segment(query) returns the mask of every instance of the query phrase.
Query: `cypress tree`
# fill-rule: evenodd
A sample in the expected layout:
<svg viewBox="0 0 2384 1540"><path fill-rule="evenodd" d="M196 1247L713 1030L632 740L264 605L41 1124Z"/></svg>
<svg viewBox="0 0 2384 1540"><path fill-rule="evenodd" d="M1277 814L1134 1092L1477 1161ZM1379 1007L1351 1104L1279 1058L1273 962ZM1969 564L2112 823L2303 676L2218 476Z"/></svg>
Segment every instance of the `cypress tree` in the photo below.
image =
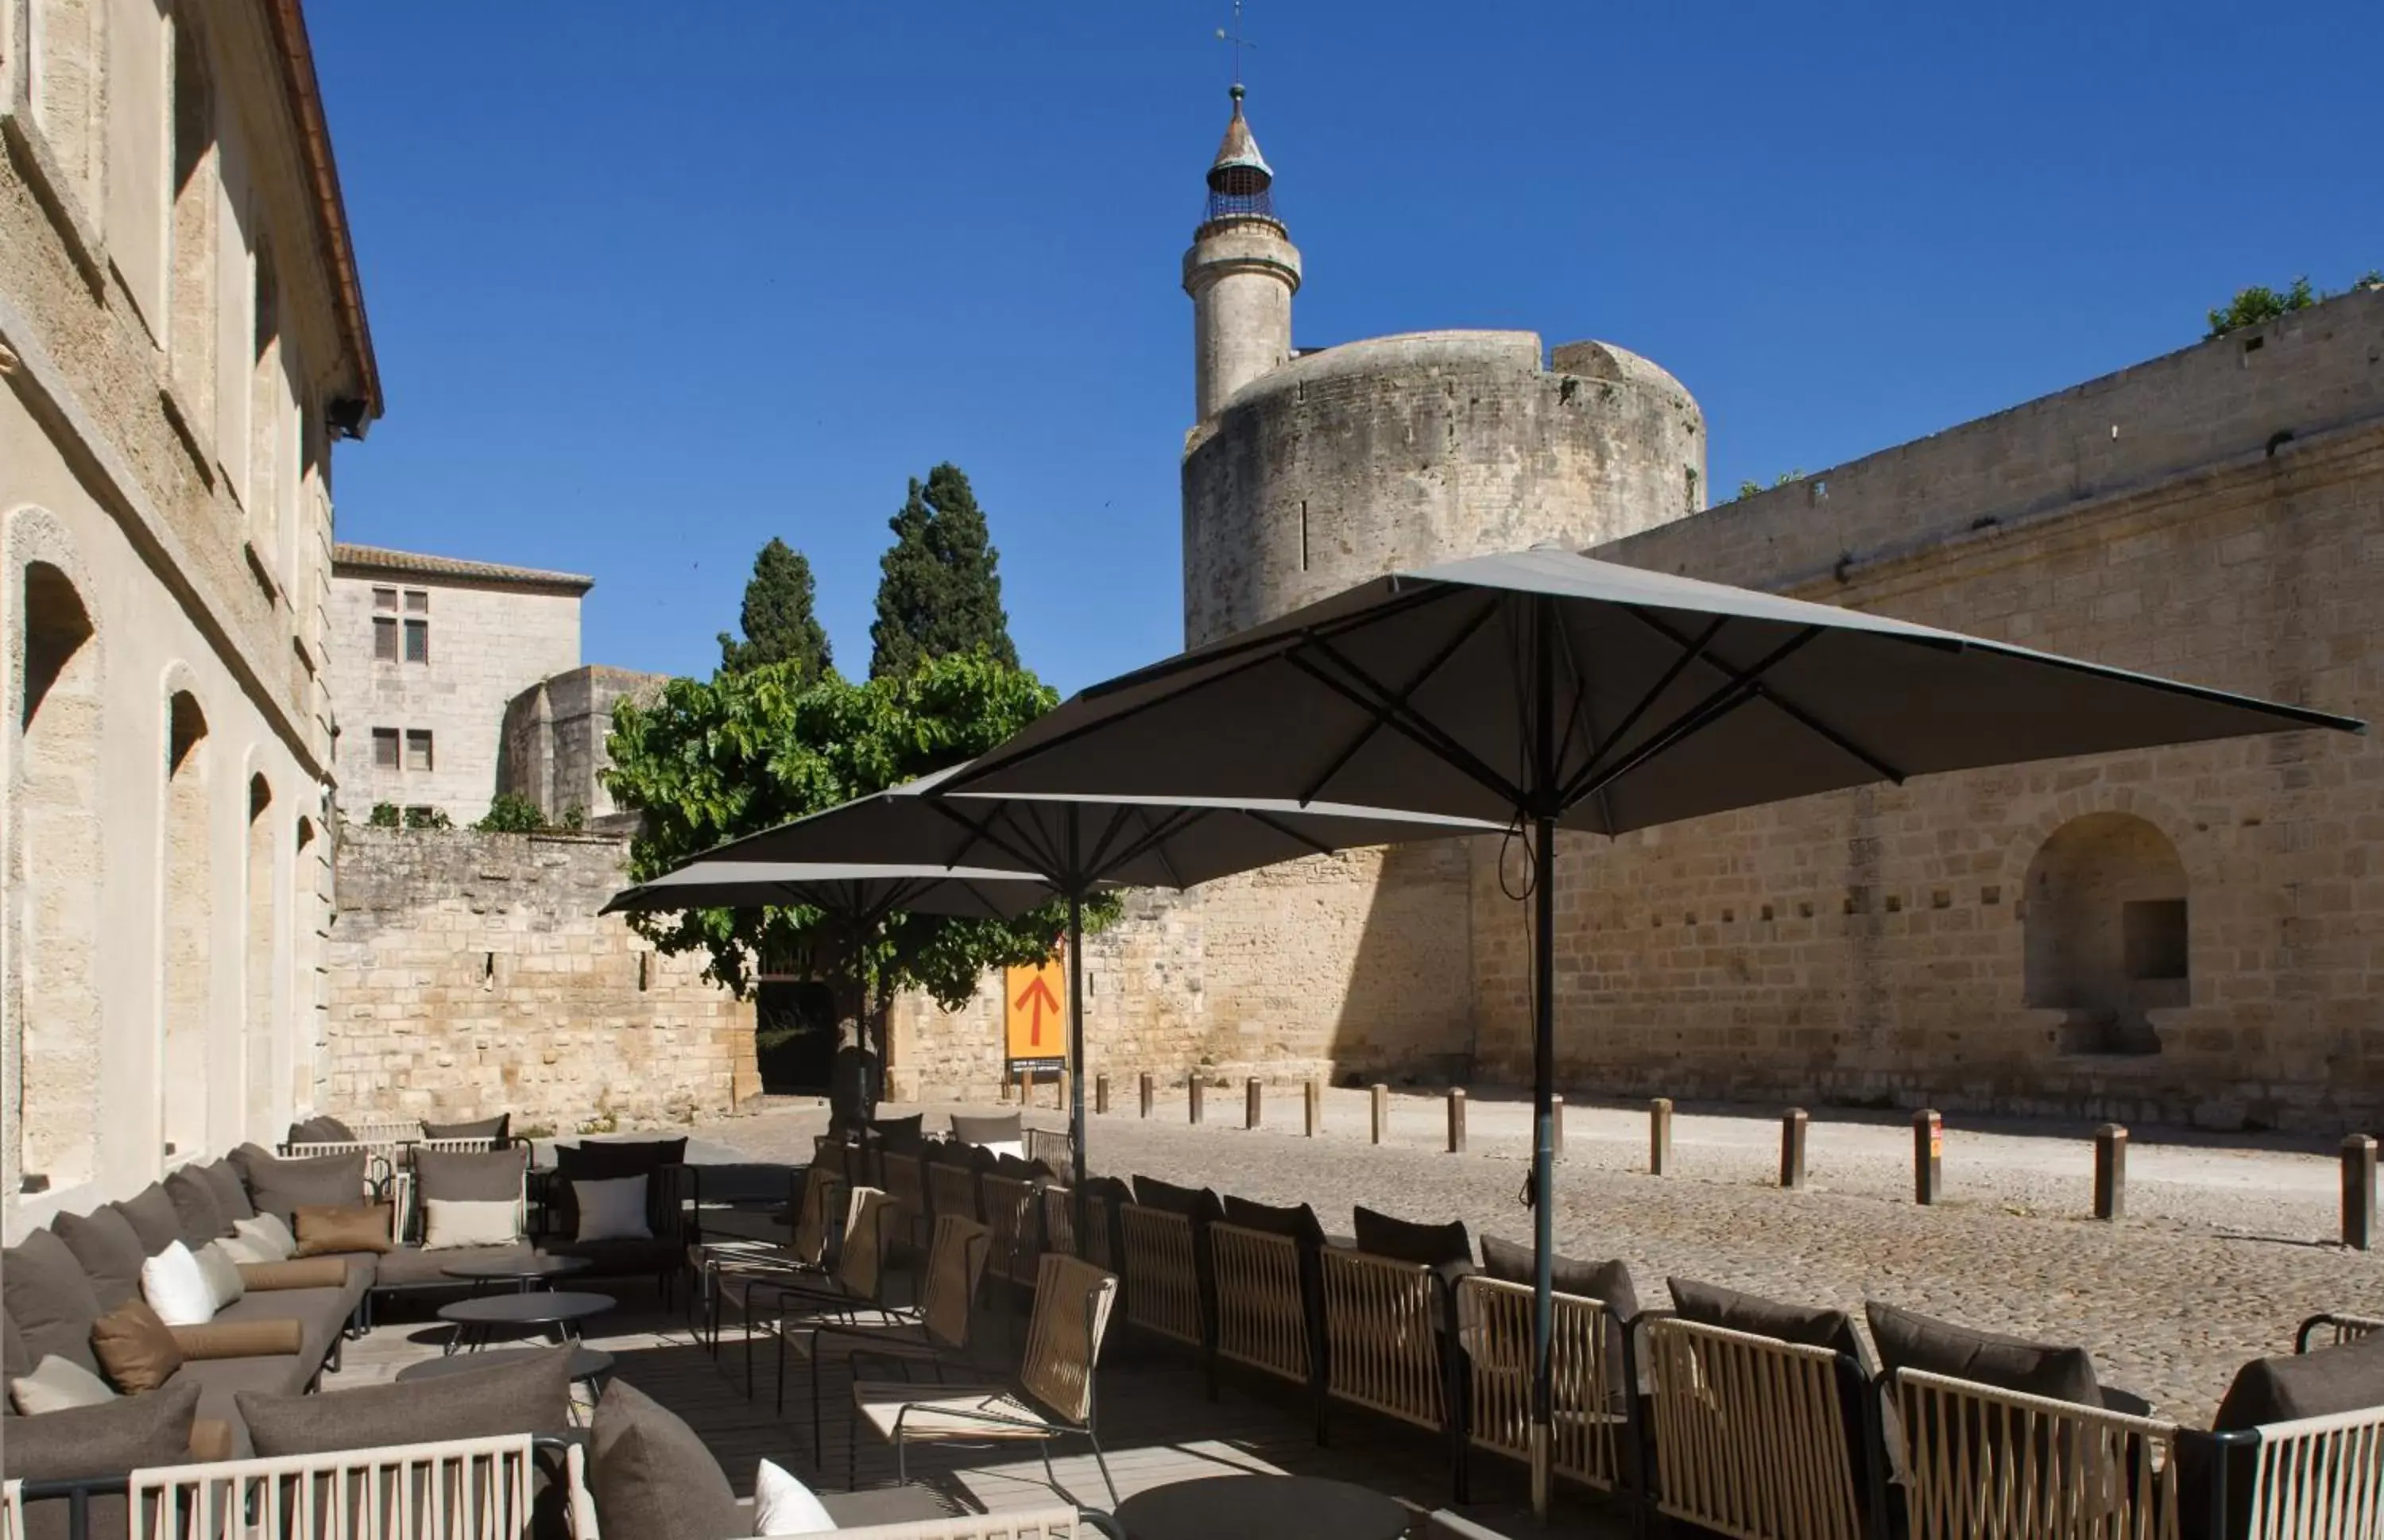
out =
<svg viewBox="0 0 2384 1540"><path fill-rule="evenodd" d="M905 504L888 523L896 539L881 560L881 578L873 627L872 678L906 675L931 659L982 650L996 662L1014 668L1018 662L1001 601L997 551L990 543L987 524L963 472L946 462L934 466L925 483L911 479Z"/></svg>
<svg viewBox="0 0 2384 1540"><path fill-rule="evenodd" d="M801 682L808 684L833 669L830 642L813 613L814 579L807 559L775 536L758 553L743 598L740 615L743 641L720 632L721 671L735 675L767 664L798 663Z"/></svg>

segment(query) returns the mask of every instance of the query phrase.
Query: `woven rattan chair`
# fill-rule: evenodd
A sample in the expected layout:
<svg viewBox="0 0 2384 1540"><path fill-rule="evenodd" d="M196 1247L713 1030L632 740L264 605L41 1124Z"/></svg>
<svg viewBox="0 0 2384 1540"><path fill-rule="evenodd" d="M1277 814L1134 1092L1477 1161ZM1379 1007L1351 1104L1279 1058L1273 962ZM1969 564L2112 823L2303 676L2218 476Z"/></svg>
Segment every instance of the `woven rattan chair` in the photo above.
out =
<svg viewBox="0 0 2384 1540"><path fill-rule="evenodd" d="M978 1187L983 1219L992 1234L993 1248L989 1272L1020 1289L1031 1289L1036 1284L1041 1253L1038 1223L1041 1205L1036 1182L987 1173L979 1177Z"/></svg>
<svg viewBox="0 0 2384 1540"><path fill-rule="evenodd" d="M1005 1386L934 1387L933 1396L922 1397L920 1386L905 1382L857 1380L853 1387L855 1410L895 1447L898 1481L907 1481L906 1448L912 1443L989 1444L1023 1440L1037 1442L1053 1491L1060 1490L1050 1460L1050 1444L1061 1438L1083 1437L1090 1444L1113 1507L1118 1497L1097 1434L1095 1372L1118 1285L1116 1276L1074 1258L1051 1255L1042 1259L1025 1354L1016 1384Z"/></svg>
<svg viewBox="0 0 2384 1540"><path fill-rule="evenodd" d="M1208 1346L1200 1290L1194 1222L1186 1215L1136 1203L1117 1205L1124 1265L1124 1319L1129 1324L1158 1336L1206 1352Z"/></svg>
<svg viewBox="0 0 2384 1540"><path fill-rule="evenodd" d="M733 1297L744 1320L749 1353L752 1328L751 1295L757 1285L826 1279L837 1259L837 1244L848 1215L848 1189L842 1177L816 1162L806 1170L789 1242L785 1247L750 1241L716 1243L697 1248L689 1261L699 1269L700 1286L707 1305L706 1334L709 1346L716 1355L723 1301Z"/></svg>
<svg viewBox="0 0 2384 1540"><path fill-rule="evenodd" d="M901 1211L907 1224L901 1242L913 1251L930 1243L934 1217L926 1191L924 1159L917 1149L884 1149L878 1157L881 1187Z"/></svg>
<svg viewBox="0 0 2384 1540"><path fill-rule="evenodd" d="M1658 1511L1670 1518L1748 1540L1859 1540L1881 1534L1886 1506L1877 1449L1877 1398L1851 1359L1825 1348L1805 1346L1658 1315L1647 1321L1655 1471L1652 1497ZM1849 1416L1864 1434L1850 1445Z"/></svg>
<svg viewBox="0 0 2384 1540"><path fill-rule="evenodd" d="M1637 1463L1629 1414L1628 1378L1614 1361L1620 1340L1603 1302L1558 1293L1554 1296L1550 1348L1552 1438L1549 1462L1552 1472L1608 1494L1621 1488ZM1492 1451L1529 1464L1531 1459L1532 1343L1533 1288L1476 1274L1459 1279L1456 1296L1459 1345L1469 1360L1467 1430L1470 1448Z"/></svg>
<svg viewBox="0 0 2384 1540"><path fill-rule="evenodd" d="M979 1173L966 1147L948 1146L933 1149L925 1160L925 1173L929 1207L936 1217L949 1213L976 1221L983 1221L979 1197Z"/></svg>
<svg viewBox="0 0 2384 1540"><path fill-rule="evenodd" d="M1906 1369L1892 1375L1904 1460L1901 1483L1908 1508L1912 1540L1964 1540L1972 1535L1997 1535L2011 1540L2099 1540L2105 1536L2168 1540L2179 1533L2178 1429L2171 1423Z"/></svg>
<svg viewBox="0 0 2384 1540"><path fill-rule="evenodd" d="M366 1534L379 1540L521 1540L531 1534L538 1446L564 1443L523 1434L338 1452L134 1470L125 1483L133 1520L130 1540L239 1540L253 1534L282 1540L344 1540ZM564 1511L572 1540L599 1540L579 1449L575 1445L557 1461L566 1472Z"/></svg>
<svg viewBox="0 0 2384 1540"><path fill-rule="evenodd" d="M1292 1237L1220 1222L1210 1226L1216 1301L1216 1357L1300 1386L1315 1395L1321 1391L1322 1344L1304 1283L1300 1242Z"/></svg>
<svg viewBox="0 0 2384 1540"><path fill-rule="evenodd" d="M1456 1353L1447 1347L1455 1317L1447 1271L1340 1248L1328 1248L1321 1254L1326 1355L1324 1402L1360 1408L1447 1437L1454 1494L1459 1504L1467 1500L1462 1396Z"/></svg>
<svg viewBox="0 0 2384 1540"><path fill-rule="evenodd" d="M778 1335L811 1321L832 1320L851 1323L863 1315L886 1314L887 1258L894 1236L903 1223L899 1211L883 1191L869 1187L852 1188L834 1271L814 1280L757 1279L747 1286L746 1395L753 1395L752 1330L765 1319Z"/></svg>

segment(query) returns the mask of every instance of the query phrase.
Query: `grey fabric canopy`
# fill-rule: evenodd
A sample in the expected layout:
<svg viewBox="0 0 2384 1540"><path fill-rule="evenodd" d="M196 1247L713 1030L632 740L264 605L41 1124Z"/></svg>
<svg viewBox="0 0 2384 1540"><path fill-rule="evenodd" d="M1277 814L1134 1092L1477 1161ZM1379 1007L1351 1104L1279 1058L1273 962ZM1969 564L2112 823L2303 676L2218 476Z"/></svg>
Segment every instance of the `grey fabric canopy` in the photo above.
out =
<svg viewBox="0 0 2384 1540"><path fill-rule="evenodd" d="M2297 728L2360 729L2346 718L2112 669L1880 616L1603 563L1560 550L1538 549L1392 575L1084 692L946 779L946 794L1322 800L1529 825L1533 856L1534 1136L1533 1499L1544 1513L1548 1472L1554 1047L1553 872L1558 826L1606 834L1914 775Z"/></svg>
<svg viewBox="0 0 2384 1540"><path fill-rule="evenodd" d="M854 925L868 925L900 910L974 918L1012 919L1049 900L1053 890L1048 880L1032 872L919 863L900 865L714 859L706 854L649 882L631 887L614 896L600 913L676 911L704 908L814 907Z"/></svg>

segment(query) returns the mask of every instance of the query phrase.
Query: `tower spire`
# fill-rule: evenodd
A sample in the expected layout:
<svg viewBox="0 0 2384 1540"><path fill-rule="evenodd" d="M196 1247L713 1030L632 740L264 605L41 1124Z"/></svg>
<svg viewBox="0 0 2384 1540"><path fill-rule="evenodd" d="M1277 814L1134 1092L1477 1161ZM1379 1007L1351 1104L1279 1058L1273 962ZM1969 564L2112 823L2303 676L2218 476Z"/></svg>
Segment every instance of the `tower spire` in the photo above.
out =
<svg viewBox="0 0 2384 1540"><path fill-rule="evenodd" d="M1291 300L1300 284L1301 260L1272 203L1273 171L1260 150L1246 116L1238 70L1229 92L1233 111L1207 176L1206 211L1183 262L1183 283L1195 306L1197 419L1206 422L1240 386L1290 361Z"/></svg>

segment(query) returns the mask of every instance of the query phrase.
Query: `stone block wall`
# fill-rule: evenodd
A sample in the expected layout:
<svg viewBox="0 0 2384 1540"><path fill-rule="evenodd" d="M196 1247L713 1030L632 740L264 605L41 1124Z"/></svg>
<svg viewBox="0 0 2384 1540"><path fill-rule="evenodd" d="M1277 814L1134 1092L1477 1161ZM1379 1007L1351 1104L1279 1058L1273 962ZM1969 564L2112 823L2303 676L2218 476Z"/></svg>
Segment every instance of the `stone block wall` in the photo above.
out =
<svg viewBox="0 0 2384 1540"><path fill-rule="evenodd" d="M605 1112L628 1125L727 1112L758 1090L751 1007L701 978L701 958L661 956L619 916L597 916L604 899L625 884L626 845L617 839L366 828L342 827L329 958L330 1013L324 1109L464 1118L512 1112L517 1127L538 1124L565 1131Z"/></svg>
<svg viewBox="0 0 2384 1540"><path fill-rule="evenodd" d="M651 702L669 677L599 665L586 665L549 678L519 693L504 709L497 789L528 799L552 821L563 820L576 808L592 821L619 812L600 776L610 763L607 746L615 704L624 700Z"/></svg>

